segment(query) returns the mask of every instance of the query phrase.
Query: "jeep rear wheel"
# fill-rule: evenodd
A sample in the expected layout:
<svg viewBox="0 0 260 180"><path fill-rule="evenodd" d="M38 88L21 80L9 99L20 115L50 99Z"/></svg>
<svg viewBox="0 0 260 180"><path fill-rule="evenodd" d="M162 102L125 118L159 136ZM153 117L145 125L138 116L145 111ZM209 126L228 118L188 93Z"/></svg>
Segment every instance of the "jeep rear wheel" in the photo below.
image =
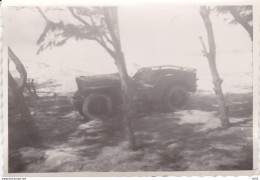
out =
<svg viewBox="0 0 260 180"><path fill-rule="evenodd" d="M176 86L168 89L165 99L166 106L168 110L173 111L179 111L185 109L187 106L188 98L188 94L187 90L180 86Z"/></svg>
<svg viewBox="0 0 260 180"><path fill-rule="evenodd" d="M102 120L109 117L111 115L112 111L112 101L110 97L108 95L102 94L92 93L94 94L89 94L85 99L82 106L82 112L87 119L98 119Z"/></svg>

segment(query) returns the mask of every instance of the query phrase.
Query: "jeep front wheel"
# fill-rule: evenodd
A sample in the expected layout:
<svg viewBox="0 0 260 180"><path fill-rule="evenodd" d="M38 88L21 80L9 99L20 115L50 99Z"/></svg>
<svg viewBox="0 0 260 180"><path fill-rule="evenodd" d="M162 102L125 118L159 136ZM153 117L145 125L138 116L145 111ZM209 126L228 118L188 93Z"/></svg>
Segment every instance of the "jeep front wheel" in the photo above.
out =
<svg viewBox="0 0 260 180"><path fill-rule="evenodd" d="M166 94L165 99L166 106L168 110L173 111L179 111L185 109L187 106L188 97L188 93L187 90L180 86L177 86L169 88Z"/></svg>
<svg viewBox="0 0 260 180"><path fill-rule="evenodd" d="M102 120L109 117L111 115L112 111L112 102L111 98L107 95L103 94L92 93L87 96L86 97L83 103L82 108L82 112L87 119L97 119Z"/></svg>

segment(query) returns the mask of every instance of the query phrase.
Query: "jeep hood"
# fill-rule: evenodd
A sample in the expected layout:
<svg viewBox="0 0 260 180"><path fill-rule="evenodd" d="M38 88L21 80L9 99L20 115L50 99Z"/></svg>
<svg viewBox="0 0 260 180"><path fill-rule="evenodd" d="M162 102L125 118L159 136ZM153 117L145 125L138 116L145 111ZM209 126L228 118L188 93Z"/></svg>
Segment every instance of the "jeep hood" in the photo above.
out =
<svg viewBox="0 0 260 180"><path fill-rule="evenodd" d="M115 86L119 86L120 84L119 74L118 73L115 73L111 74L98 75L90 76L81 76L76 78L76 80L79 90L90 89L102 88Z"/></svg>

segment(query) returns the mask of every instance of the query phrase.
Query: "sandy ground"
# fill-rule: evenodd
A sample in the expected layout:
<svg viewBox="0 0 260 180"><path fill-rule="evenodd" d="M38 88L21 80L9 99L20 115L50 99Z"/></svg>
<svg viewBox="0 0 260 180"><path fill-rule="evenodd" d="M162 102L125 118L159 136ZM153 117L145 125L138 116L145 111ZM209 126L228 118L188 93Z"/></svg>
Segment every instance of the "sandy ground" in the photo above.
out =
<svg viewBox="0 0 260 180"><path fill-rule="evenodd" d="M125 126L120 113L105 121L85 121L73 107L70 96L45 96L41 97L37 100L30 101L30 109L33 115L34 128L39 136L37 142L23 147L18 145L10 150L9 159L9 172L67 172L90 171L100 171L104 172L111 171L121 172L130 171L171 171L204 170L239 170L252 169L252 93L236 94L229 94L228 101L231 125L227 128L222 128L220 122L216 108L216 103L212 94L207 94L199 92L191 96L190 105L187 110L171 113L167 113L151 111L144 112L137 114L133 121L134 128L137 142L137 148L134 152L128 148ZM20 134L10 129L9 147L18 142L14 139ZM23 124L15 124L22 129Z"/></svg>

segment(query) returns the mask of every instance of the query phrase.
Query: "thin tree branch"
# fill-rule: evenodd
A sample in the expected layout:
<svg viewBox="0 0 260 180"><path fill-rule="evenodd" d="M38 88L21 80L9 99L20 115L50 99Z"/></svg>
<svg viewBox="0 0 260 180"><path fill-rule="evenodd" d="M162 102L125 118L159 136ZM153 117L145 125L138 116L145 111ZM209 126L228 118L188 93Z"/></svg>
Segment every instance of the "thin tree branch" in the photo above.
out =
<svg viewBox="0 0 260 180"><path fill-rule="evenodd" d="M93 26L96 27L97 27L96 24L91 15L89 17L91 21Z"/></svg>
<svg viewBox="0 0 260 180"><path fill-rule="evenodd" d="M99 38L101 39L96 39L97 42L111 55L114 60L116 58L115 53L115 52L108 47L104 41L102 37Z"/></svg>
<svg viewBox="0 0 260 180"><path fill-rule="evenodd" d="M112 40L107 36L106 31L104 34L105 39L114 47L114 44Z"/></svg>
<svg viewBox="0 0 260 180"><path fill-rule="evenodd" d="M204 42L202 37L199 37L200 40L203 48L202 52L204 56L208 58L209 56L209 54L207 50Z"/></svg>
<svg viewBox="0 0 260 180"><path fill-rule="evenodd" d="M36 10L37 8L39 12L46 21L50 22L50 21L42 11L39 7L36 7Z"/></svg>
<svg viewBox="0 0 260 180"><path fill-rule="evenodd" d="M72 7L68 7L69 11L71 12L72 16L83 24L88 28L92 27L91 26L91 25L79 16L75 13Z"/></svg>

